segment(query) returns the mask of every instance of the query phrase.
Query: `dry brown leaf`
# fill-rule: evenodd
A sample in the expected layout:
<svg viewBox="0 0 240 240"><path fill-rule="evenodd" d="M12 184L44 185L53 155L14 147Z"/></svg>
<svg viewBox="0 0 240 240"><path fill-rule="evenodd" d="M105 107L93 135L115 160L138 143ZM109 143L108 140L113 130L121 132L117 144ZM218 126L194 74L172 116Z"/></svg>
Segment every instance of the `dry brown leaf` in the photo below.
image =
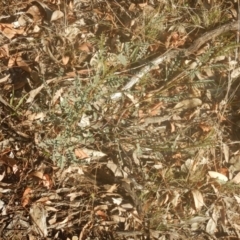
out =
<svg viewBox="0 0 240 240"><path fill-rule="evenodd" d="M9 49L8 44L5 44L1 46L0 49L0 58L7 57L9 57Z"/></svg>
<svg viewBox="0 0 240 240"><path fill-rule="evenodd" d="M178 159L182 158L181 152L179 152L175 154L171 157L174 159Z"/></svg>
<svg viewBox="0 0 240 240"><path fill-rule="evenodd" d="M23 193L23 197L25 197L31 193L32 191L32 189L28 187L27 187Z"/></svg>
<svg viewBox="0 0 240 240"><path fill-rule="evenodd" d="M95 215L96 215L102 218L103 220L107 220L107 216L105 212L101 210L97 210L95 213Z"/></svg>
<svg viewBox="0 0 240 240"><path fill-rule="evenodd" d="M127 177L127 173L118 167L114 162L110 161L108 161L107 166L110 170L114 173L115 177L122 177L126 178Z"/></svg>
<svg viewBox="0 0 240 240"><path fill-rule="evenodd" d="M15 163L12 167L12 170L14 174L16 174L18 170L18 167Z"/></svg>
<svg viewBox="0 0 240 240"><path fill-rule="evenodd" d="M138 116L140 119L145 117L147 115L145 114L144 114L143 110L140 109L138 112Z"/></svg>
<svg viewBox="0 0 240 240"><path fill-rule="evenodd" d="M17 66L21 68L22 69L27 72L31 72L31 68L29 66L25 61L24 59L23 61L21 54L22 56L22 53L18 53L14 55L13 55L9 58L8 65L9 68L15 67Z"/></svg>
<svg viewBox="0 0 240 240"><path fill-rule="evenodd" d="M80 196L83 196L85 193L81 191L79 192L74 192L67 195L69 198L70 196L70 201L76 200L74 199Z"/></svg>
<svg viewBox="0 0 240 240"><path fill-rule="evenodd" d="M47 237L48 233L47 228L47 223L46 219L47 217L47 213L46 209L45 209L43 204L39 203L34 203L31 207L29 213L30 211L31 218L33 219L33 223L35 226L34 231L42 237Z"/></svg>
<svg viewBox="0 0 240 240"><path fill-rule="evenodd" d="M44 203L45 203L49 201L49 197L42 197L35 202Z"/></svg>
<svg viewBox="0 0 240 240"><path fill-rule="evenodd" d="M163 197L162 195L162 199L159 204L161 205L159 206L162 206L166 204L166 202L167 204L170 199L170 197L168 193L166 193Z"/></svg>
<svg viewBox="0 0 240 240"><path fill-rule="evenodd" d="M70 72L66 74L67 75L61 78L57 77L56 77L48 80L40 86L38 88L34 89L33 90L29 92L29 96L26 102L27 103L31 103L34 99L45 86L46 83L49 84L55 82L55 83L61 81L70 77L75 77L76 75L76 73L74 72ZM92 70L87 69L84 69L76 71L78 74L90 74L88 73Z"/></svg>
<svg viewBox="0 0 240 240"><path fill-rule="evenodd" d="M0 84L3 83L7 82L10 76L10 74L8 74L8 75L0 79Z"/></svg>
<svg viewBox="0 0 240 240"><path fill-rule="evenodd" d="M213 127L205 123L200 123L199 126L202 130L203 132L207 132L211 131L212 128Z"/></svg>
<svg viewBox="0 0 240 240"><path fill-rule="evenodd" d="M41 112L37 113L26 112L26 114L25 114L27 117L29 121L33 121L39 119L42 121L46 116L46 113Z"/></svg>
<svg viewBox="0 0 240 240"><path fill-rule="evenodd" d="M4 178L6 174L5 168L2 172L1 174L0 172L0 180L1 182Z"/></svg>
<svg viewBox="0 0 240 240"><path fill-rule="evenodd" d="M180 199L181 195L181 193L180 195L178 191L174 191L172 192L173 196L171 202L175 208L176 207L177 207L181 201L181 197Z"/></svg>
<svg viewBox="0 0 240 240"><path fill-rule="evenodd" d="M196 53L196 57L197 56L201 55L205 53L209 50L209 44L206 44L206 45L202 47L199 49L198 50Z"/></svg>
<svg viewBox="0 0 240 240"><path fill-rule="evenodd" d="M32 235L30 232L28 235L28 240L37 240L38 238L39 237Z"/></svg>
<svg viewBox="0 0 240 240"><path fill-rule="evenodd" d="M16 56L14 56L14 55L10 57L8 61L8 66L7 64L8 68L11 68L15 66Z"/></svg>
<svg viewBox="0 0 240 240"><path fill-rule="evenodd" d="M67 65L69 61L70 57L66 55L62 57L62 61L63 65Z"/></svg>
<svg viewBox="0 0 240 240"><path fill-rule="evenodd" d="M217 223L211 218L210 218L206 226L206 232L212 235L214 235L215 231L216 231Z"/></svg>
<svg viewBox="0 0 240 240"><path fill-rule="evenodd" d="M27 99L26 103L31 103L39 92L45 87L45 83L43 84L37 88L32 90L33 91L30 91L28 99ZM58 78L53 78L48 80L47 79L46 83L49 84L53 82L58 80Z"/></svg>
<svg viewBox="0 0 240 240"><path fill-rule="evenodd" d="M80 75L87 75L91 73L92 69L80 69L82 70L78 70L75 72L70 72L66 73L66 76L69 77L76 77L76 73Z"/></svg>
<svg viewBox="0 0 240 240"><path fill-rule="evenodd" d="M53 97L51 101L51 104L52 106L56 104L57 100L61 97L64 90L64 88L59 88L61 89L57 90Z"/></svg>
<svg viewBox="0 0 240 240"><path fill-rule="evenodd" d="M166 48L178 48L176 47L183 46L185 44L187 37L188 36L183 36L178 32L172 32L168 37L165 43Z"/></svg>
<svg viewBox="0 0 240 240"><path fill-rule="evenodd" d="M74 3L73 2L75 1L71 0L70 0L68 5L70 10L73 10L74 8Z"/></svg>
<svg viewBox="0 0 240 240"><path fill-rule="evenodd" d="M30 3L36 5L39 9L39 10L43 15L41 16L43 16L45 20L50 21L53 11L44 3L42 1L38 1L37 0L33 1Z"/></svg>
<svg viewBox="0 0 240 240"><path fill-rule="evenodd" d="M40 91L43 89L44 85L42 84L41 86L37 88L32 90L31 92L30 90L29 96L26 102L27 103L31 103Z"/></svg>
<svg viewBox="0 0 240 240"><path fill-rule="evenodd" d="M57 221L57 214L55 213L48 221L49 224L52 225L56 223ZM47 210L47 207L46 208Z"/></svg>
<svg viewBox="0 0 240 240"><path fill-rule="evenodd" d="M172 122L170 122L171 132L172 133L176 131L175 124Z"/></svg>
<svg viewBox="0 0 240 240"><path fill-rule="evenodd" d="M85 153L82 149L75 149L75 156L80 159L84 159L89 157L89 155Z"/></svg>
<svg viewBox="0 0 240 240"><path fill-rule="evenodd" d="M91 43L87 42L83 42L83 43L79 45L78 49L84 52L87 52L88 53L92 51L93 49L93 45L92 47Z"/></svg>
<svg viewBox="0 0 240 240"><path fill-rule="evenodd" d="M239 205L240 203L240 197L236 195L234 195L234 197L236 200Z"/></svg>
<svg viewBox="0 0 240 240"><path fill-rule="evenodd" d="M226 119L221 113L217 113L218 118L220 122L226 121Z"/></svg>
<svg viewBox="0 0 240 240"><path fill-rule="evenodd" d="M154 53L154 52L158 51L161 46L161 43L160 42L156 42L156 43L151 44L149 47L150 52ZM161 72L161 70L159 71L158 69L158 72Z"/></svg>
<svg viewBox="0 0 240 240"><path fill-rule="evenodd" d="M64 15L64 13L59 10L57 10L53 12L50 20L52 22L57 20L63 17Z"/></svg>
<svg viewBox="0 0 240 240"><path fill-rule="evenodd" d="M0 161L7 165L8 166L12 168L16 165L17 165L17 161L15 159L8 157L4 155L0 156Z"/></svg>
<svg viewBox="0 0 240 240"><path fill-rule="evenodd" d="M123 199L122 197L116 198L112 197L113 203L117 205L120 205L122 203Z"/></svg>
<svg viewBox="0 0 240 240"><path fill-rule="evenodd" d="M133 159L135 164L139 166L140 166L140 162L139 157L140 151L137 149L135 149L132 154Z"/></svg>
<svg viewBox="0 0 240 240"><path fill-rule="evenodd" d="M203 197L200 191L198 190L192 190L192 193L194 200L195 207L197 211L201 210L202 206L204 206L204 202Z"/></svg>
<svg viewBox="0 0 240 240"><path fill-rule="evenodd" d="M113 184L107 191L108 193L112 193L116 191L118 187L118 185L117 184Z"/></svg>
<svg viewBox="0 0 240 240"><path fill-rule="evenodd" d="M103 157L107 155L106 154L102 152L90 149L85 148L81 149L85 152L84 153L88 155L89 157L85 160L89 162L93 160L98 160Z"/></svg>
<svg viewBox="0 0 240 240"><path fill-rule="evenodd" d="M49 206L45 206L46 210L48 211L57 212L61 210L54 207Z"/></svg>
<svg viewBox="0 0 240 240"><path fill-rule="evenodd" d="M135 11L137 6L135 5L137 4L131 3L128 9L130 11Z"/></svg>
<svg viewBox="0 0 240 240"><path fill-rule="evenodd" d="M219 171L219 173L224 174L222 175L228 176L229 174L229 172L227 168L220 168Z"/></svg>
<svg viewBox="0 0 240 240"><path fill-rule="evenodd" d="M98 206L94 207L94 211L101 210L108 210L109 208L110 207L106 204L104 205L96 205Z"/></svg>
<svg viewBox="0 0 240 240"><path fill-rule="evenodd" d="M225 160L228 164L229 160L229 148L227 144L223 143L222 146L223 151L225 159Z"/></svg>
<svg viewBox="0 0 240 240"><path fill-rule="evenodd" d="M44 174L43 179L43 184L47 189L51 189L53 185L53 182L48 174Z"/></svg>
<svg viewBox="0 0 240 240"><path fill-rule="evenodd" d="M20 67L22 69L27 72L31 72L31 68L29 66L25 61L25 59L24 61L20 55L16 58L16 65Z"/></svg>
<svg viewBox="0 0 240 240"><path fill-rule="evenodd" d="M159 115L160 111L160 110L163 106L163 102L158 102L160 103L155 104L155 106L150 109L149 114L150 116L154 116Z"/></svg>
<svg viewBox="0 0 240 240"><path fill-rule="evenodd" d="M142 9L148 5L148 3L139 3L138 6Z"/></svg>
<svg viewBox="0 0 240 240"><path fill-rule="evenodd" d="M34 176L42 180L43 180L44 175L43 172L39 171L36 171L31 173L30 172L29 176Z"/></svg>
<svg viewBox="0 0 240 240"><path fill-rule="evenodd" d="M44 12L42 10L39 5L33 5L29 7L26 13L30 14L32 17L34 23L42 23L40 22L44 19L45 15L44 17Z"/></svg>
<svg viewBox="0 0 240 240"><path fill-rule="evenodd" d="M20 35L24 34L25 30L25 28L21 28L15 29L13 25L12 24L8 24L0 23L0 30L4 36L8 38L9 39L11 39L18 35Z"/></svg>
<svg viewBox="0 0 240 240"><path fill-rule="evenodd" d="M231 72L231 79L235 79L239 77L240 75L240 67L237 68L232 71Z"/></svg>
<svg viewBox="0 0 240 240"><path fill-rule="evenodd" d="M240 182L240 172L238 172L235 177L230 181L233 182L237 184L239 184Z"/></svg>
<svg viewBox="0 0 240 240"><path fill-rule="evenodd" d="M24 207L29 204L30 200L30 194L32 193L32 189L28 187L27 187L24 192L22 198L21 203L23 207Z"/></svg>
<svg viewBox="0 0 240 240"><path fill-rule="evenodd" d="M125 203L120 205L123 209L128 210L133 209L133 205L129 203Z"/></svg>
<svg viewBox="0 0 240 240"><path fill-rule="evenodd" d="M17 28L28 26L26 25L31 21L33 20L27 16L28 15L23 14L21 15L20 16L16 22L13 22L14 27Z"/></svg>
<svg viewBox="0 0 240 240"><path fill-rule="evenodd" d="M115 222L120 223L120 222L124 223L126 220L126 218L124 217L122 217L118 215L111 215L111 219Z"/></svg>

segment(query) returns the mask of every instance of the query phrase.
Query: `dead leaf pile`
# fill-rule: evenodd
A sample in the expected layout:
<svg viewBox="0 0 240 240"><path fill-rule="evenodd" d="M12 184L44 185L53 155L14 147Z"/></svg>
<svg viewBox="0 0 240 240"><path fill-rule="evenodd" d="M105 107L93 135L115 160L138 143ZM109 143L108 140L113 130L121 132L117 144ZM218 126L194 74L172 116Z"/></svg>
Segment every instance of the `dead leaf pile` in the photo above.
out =
<svg viewBox="0 0 240 240"><path fill-rule="evenodd" d="M7 239L62 239L82 240L87 239L207 239L240 238L239 211L240 156L239 149L239 92L238 87L239 69L234 32L226 32L215 39L210 39L191 55L176 55L176 59L166 57L168 52L173 53L179 49L190 49L195 39L203 35L208 36L210 30L221 24L224 19L234 21L235 17L228 14L236 6L220 1L185 1L131 1L63 0L23 1L9 0L9 7L0 5L0 124L0 239ZM162 56L162 60L153 67L147 64L158 56ZM111 98L112 93L119 93L122 97L119 102Z"/></svg>

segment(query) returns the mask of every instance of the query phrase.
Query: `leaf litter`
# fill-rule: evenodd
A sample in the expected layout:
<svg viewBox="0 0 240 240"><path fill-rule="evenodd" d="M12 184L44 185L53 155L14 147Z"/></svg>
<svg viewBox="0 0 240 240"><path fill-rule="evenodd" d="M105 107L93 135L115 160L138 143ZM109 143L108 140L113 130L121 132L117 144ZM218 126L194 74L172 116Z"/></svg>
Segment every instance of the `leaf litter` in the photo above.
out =
<svg viewBox="0 0 240 240"><path fill-rule="evenodd" d="M0 135L0 190L1 238L6 239L27 237L31 239L139 239L143 237L147 239L206 239L230 237L239 238L239 132L239 92L238 87L239 67L235 52L238 46L233 40L234 31L212 39L206 34L218 26L236 20L228 14L229 6L222 2L214 1L193 3L189 1L188 12L182 10L182 1L152 1L141 3L130 1L32 1L28 2L11 0L12 9L1 6L0 27L1 38L0 55L0 84L1 88L0 103L1 124ZM196 41L199 46L196 52L182 56L179 51L194 48L194 39L203 40L206 35L208 43ZM115 101L114 95L122 97L120 101ZM152 61L155 67L146 65ZM234 21L231 29L236 30Z"/></svg>

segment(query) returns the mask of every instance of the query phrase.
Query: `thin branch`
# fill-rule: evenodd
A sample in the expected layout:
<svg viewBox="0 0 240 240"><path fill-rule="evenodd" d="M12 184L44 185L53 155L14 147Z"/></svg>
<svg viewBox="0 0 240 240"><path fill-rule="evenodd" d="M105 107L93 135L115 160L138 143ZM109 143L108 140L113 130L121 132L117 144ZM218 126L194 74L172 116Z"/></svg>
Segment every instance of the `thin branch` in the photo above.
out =
<svg viewBox="0 0 240 240"><path fill-rule="evenodd" d="M189 48L185 49L175 49L168 51L161 55L157 57L142 68L139 71L139 72L134 75L130 80L121 90L122 92L118 92L111 95L111 99L114 100L121 98L123 93L124 92L132 88L135 84L139 82L143 76L149 72L155 67L160 64L168 60L168 61L174 58L176 58L177 55L181 53L186 56L188 56L192 54L198 50L202 45L209 41L226 32L230 31L234 31L238 30L238 21L236 21L224 25L219 27L204 34L196 40L193 43Z"/></svg>

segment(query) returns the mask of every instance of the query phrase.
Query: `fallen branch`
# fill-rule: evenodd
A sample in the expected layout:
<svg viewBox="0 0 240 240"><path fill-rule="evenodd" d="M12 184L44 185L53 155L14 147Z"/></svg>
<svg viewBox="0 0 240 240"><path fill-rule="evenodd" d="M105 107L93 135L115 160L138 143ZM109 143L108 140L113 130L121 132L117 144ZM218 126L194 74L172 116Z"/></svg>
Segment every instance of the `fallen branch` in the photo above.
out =
<svg viewBox="0 0 240 240"><path fill-rule="evenodd" d="M240 22L236 21L224 25L219 27L204 34L196 40L193 43L189 48L185 49L175 49L168 51L152 60L139 70L139 72L134 75L130 80L121 90L121 92L118 92L111 95L111 100L116 100L122 97L123 92L124 92L132 88L136 83L140 81L141 78L151 70L157 66L165 61L168 61L174 58L178 55L181 54L185 56L188 56L194 53L204 44L212 39L213 39L222 34L229 31L235 31L239 29L239 23Z"/></svg>

